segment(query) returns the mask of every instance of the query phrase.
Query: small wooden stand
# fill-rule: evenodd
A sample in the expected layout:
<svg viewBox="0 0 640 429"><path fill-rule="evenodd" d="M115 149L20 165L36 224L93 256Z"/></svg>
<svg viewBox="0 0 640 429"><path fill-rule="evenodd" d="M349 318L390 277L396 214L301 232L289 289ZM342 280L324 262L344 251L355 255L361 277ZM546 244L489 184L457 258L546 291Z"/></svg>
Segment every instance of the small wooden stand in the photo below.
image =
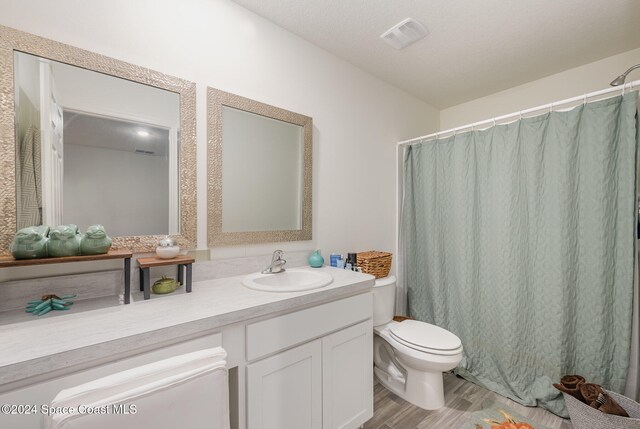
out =
<svg viewBox="0 0 640 429"><path fill-rule="evenodd" d="M186 256L179 256L169 259L163 259L155 257L141 258L137 259L140 269L140 290L144 292L144 299L146 300L150 299L150 276L149 269L152 267L177 265L178 269L177 277L180 284L185 284L183 272L183 268L186 272L186 292L189 293L192 291L192 265L195 261L194 258Z"/></svg>
<svg viewBox="0 0 640 429"><path fill-rule="evenodd" d="M105 254L93 255L75 256L31 259L15 259L11 256L0 256L0 268L13 267L19 267L40 265L66 263L118 259L124 259L124 281L125 285L124 298L124 304L130 304L130 274L131 266L130 266L132 254L129 250L111 250Z"/></svg>

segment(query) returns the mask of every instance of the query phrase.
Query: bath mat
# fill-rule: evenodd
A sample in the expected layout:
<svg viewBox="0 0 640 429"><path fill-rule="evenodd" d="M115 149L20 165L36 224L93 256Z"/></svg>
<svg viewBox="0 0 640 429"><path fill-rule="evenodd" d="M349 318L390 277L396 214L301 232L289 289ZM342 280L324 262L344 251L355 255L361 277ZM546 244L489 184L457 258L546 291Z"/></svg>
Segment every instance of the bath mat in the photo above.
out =
<svg viewBox="0 0 640 429"><path fill-rule="evenodd" d="M493 401L485 401L481 410L474 412L466 423L462 425L459 429L550 429L547 427L536 423L532 420L517 413L507 406L499 402Z"/></svg>

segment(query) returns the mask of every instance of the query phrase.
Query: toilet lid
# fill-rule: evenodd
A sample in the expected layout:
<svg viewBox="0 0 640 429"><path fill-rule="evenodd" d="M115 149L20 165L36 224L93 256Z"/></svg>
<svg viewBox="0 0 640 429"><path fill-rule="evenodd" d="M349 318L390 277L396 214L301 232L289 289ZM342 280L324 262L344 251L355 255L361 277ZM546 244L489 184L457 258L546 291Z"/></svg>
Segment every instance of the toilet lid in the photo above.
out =
<svg viewBox="0 0 640 429"><path fill-rule="evenodd" d="M393 325L390 329L390 333L394 339L407 346L417 350L424 351L429 353L446 355L458 353L462 345L460 339L452 333L442 328L423 322L412 320L407 320Z"/></svg>

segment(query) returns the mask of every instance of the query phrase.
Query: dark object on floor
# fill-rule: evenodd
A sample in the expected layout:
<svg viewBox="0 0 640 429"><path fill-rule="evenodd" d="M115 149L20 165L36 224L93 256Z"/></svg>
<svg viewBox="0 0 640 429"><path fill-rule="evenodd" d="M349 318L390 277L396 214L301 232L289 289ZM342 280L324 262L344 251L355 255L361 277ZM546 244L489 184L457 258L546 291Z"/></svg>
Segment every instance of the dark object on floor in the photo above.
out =
<svg viewBox="0 0 640 429"><path fill-rule="evenodd" d="M584 383L580 385L580 391L585 400L584 402L592 407L605 413L625 417L629 417L628 413L612 398L607 394L605 393L600 385L589 383Z"/></svg>
<svg viewBox="0 0 640 429"><path fill-rule="evenodd" d="M583 376L577 375L566 375L561 378L560 384L553 384L554 387L562 392L566 393L571 395L580 401L585 402L585 400L580 390L580 385L586 382Z"/></svg>
<svg viewBox="0 0 640 429"><path fill-rule="evenodd" d="M607 394L627 411L630 417L624 417L605 413L586 404L565 393L563 393L567 409L574 429L640 429L640 404L622 395L603 389L603 393Z"/></svg>
<svg viewBox="0 0 640 429"><path fill-rule="evenodd" d="M591 383L586 383L584 377L577 375L565 375L559 384L553 384L554 387L562 392L575 398L581 402L604 413L624 417L630 417L625 409L619 405L615 399L605 391L599 385Z"/></svg>

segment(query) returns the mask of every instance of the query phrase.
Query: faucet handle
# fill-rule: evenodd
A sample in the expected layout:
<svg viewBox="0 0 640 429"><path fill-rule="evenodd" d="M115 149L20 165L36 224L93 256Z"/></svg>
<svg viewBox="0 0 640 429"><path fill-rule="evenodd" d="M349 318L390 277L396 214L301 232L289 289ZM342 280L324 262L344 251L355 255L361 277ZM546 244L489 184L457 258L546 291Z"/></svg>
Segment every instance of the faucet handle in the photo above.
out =
<svg viewBox="0 0 640 429"><path fill-rule="evenodd" d="M273 274L283 272L285 271L284 266L286 264L286 260L282 258L284 255L284 251L280 250L273 251L272 260L269 266L262 271L262 274Z"/></svg>

